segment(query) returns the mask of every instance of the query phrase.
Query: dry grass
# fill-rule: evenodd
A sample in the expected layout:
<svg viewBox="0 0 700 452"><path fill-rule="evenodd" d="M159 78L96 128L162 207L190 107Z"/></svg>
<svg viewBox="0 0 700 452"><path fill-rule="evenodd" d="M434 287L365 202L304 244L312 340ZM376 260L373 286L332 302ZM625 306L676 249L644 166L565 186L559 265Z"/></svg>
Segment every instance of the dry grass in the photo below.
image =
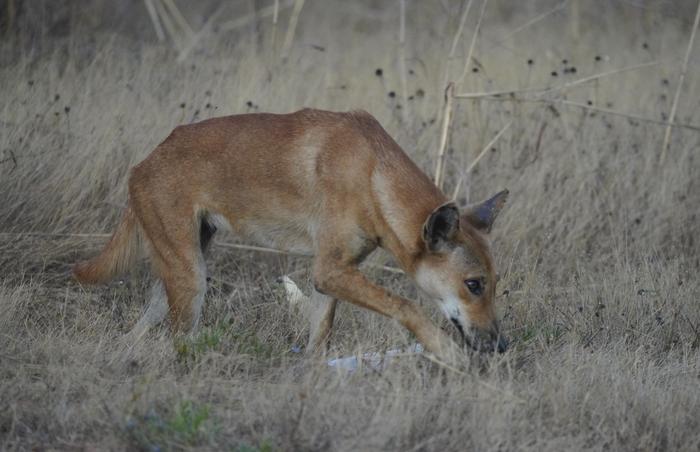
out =
<svg viewBox="0 0 700 452"><path fill-rule="evenodd" d="M361 107L373 113L416 161L432 175L440 134L446 64L461 17L461 2L406 2L405 42L400 52L398 4L305 1L287 60L278 59L284 28L274 32L270 18L230 32L205 36L183 64L176 64L177 52L157 42L141 2L120 8L101 1L84 10L41 1L22 3L14 28L0 47L0 449L91 449L374 450L697 450L700 445L700 339L698 209L700 202L697 155L700 136L695 130L674 129L664 166L659 165L664 126L553 104L456 99L445 159L446 190L450 193L472 162L505 124L512 124L462 181L459 199L477 199L508 186L512 195L493 236L501 276L499 307L514 348L504 355L476 359L464 375L446 371L421 358L405 357L383 372L338 373L289 351L309 334L300 315L290 311L275 279L293 271L304 288L306 259L216 248L209 262L212 279L200 332L174 343L163 327L131 351L118 340L139 317L148 284L145 267L108 286L87 290L69 279L69 264L97 252L104 238L24 234L99 233L111 231L125 202L126 173L176 125L213 116L251 111L289 111L305 106L342 110ZM617 2L579 2L579 40L572 39L572 8L544 0L513 8L514 2L491 0L486 8L467 73L457 92L485 92L559 85L599 73L655 60L663 63L551 92L547 96L665 121L671 103L696 4ZM333 355L384 349L412 342L396 323L342 304L333 340ZM675 121L700 126L697 50L690 61ZM450 64L455 82L464 67L481 3L474 3ZM404 276L368 269L375 279L413 299L420 297ZM251 12L243 1L221 12L221 21ZM199 11L184 9L195 29L206 22L204 2ZM289 22L289 9L280 11L278 28ZM397 58L406 53L404 83ZM117 17L111 30L98 17Z"/></svg>

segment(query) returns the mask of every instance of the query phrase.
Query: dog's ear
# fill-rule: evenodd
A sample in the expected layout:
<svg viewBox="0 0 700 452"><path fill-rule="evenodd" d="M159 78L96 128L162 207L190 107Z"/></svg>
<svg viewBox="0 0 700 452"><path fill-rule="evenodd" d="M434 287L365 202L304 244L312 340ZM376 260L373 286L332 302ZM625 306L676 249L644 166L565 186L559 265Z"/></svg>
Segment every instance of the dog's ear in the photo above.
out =
<svg viewBox="0 0 700 452"><path fill-rule="evenodd" d="M470 224L477 229L489 233L496 218L505 204L509 191L503 190L490 198L482 202L470 205L464 208L461 220Z"/></svg>
<svg viewBox="0 0 700 452"><path fill-rule="evenodd" d="M441 247L441 245L453 239L455 234L459 228L459 211L455 203L450 202L440 206L433 211L424 223L422 237L429 250L434 251Z"/></svg>

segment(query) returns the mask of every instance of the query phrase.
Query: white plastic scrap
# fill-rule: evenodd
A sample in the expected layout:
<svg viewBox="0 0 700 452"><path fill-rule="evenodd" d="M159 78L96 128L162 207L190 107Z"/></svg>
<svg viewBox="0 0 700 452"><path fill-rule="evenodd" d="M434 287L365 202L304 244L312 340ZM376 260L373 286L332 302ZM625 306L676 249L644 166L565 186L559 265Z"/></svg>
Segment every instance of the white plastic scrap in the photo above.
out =
<svg viewBox="0 0 700 452"><path fill-rule="evenodd" d="M406 349L392 349L384 353L374 352L367 352L359 356L351 356L332 359L327 362L329 366L351 372L355 371L361 365L374 370L384 370L390 363L392 359L398 356L423 353L424 349L421 344L415 343L410 346Z"/></svg>

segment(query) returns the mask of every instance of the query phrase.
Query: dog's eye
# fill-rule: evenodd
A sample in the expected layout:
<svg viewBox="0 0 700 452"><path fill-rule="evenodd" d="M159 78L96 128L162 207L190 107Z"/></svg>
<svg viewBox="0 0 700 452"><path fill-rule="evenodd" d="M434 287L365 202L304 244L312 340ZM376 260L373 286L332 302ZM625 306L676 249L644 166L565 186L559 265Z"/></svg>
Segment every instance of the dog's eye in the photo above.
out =
<svg viewBox="0 0 700 452"><path fill-rule="evenodd" d="M471 293L478 296L482 294L483 292L483 285L480 279L469 279L464 281L465 284Z"/></svg>

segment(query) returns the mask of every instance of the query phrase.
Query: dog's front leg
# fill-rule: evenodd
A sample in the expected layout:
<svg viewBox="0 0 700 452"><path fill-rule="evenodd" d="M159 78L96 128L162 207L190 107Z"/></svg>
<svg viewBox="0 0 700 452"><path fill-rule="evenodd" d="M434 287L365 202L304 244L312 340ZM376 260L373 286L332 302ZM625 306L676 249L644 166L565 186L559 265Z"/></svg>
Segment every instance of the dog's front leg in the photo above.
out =
<svg viewBox="0 0 700 452"><path fill-rule="evenodd" d="M365 277L356 267L341 264L335 259L326 259L322 255L318 255L314 264L313 279L316 290L334 298L344 300L395 319L414 334L427 350L448 363L456 363L461 350L441 329L437 327L423 311L413 303L378 286Z"/></svg>

